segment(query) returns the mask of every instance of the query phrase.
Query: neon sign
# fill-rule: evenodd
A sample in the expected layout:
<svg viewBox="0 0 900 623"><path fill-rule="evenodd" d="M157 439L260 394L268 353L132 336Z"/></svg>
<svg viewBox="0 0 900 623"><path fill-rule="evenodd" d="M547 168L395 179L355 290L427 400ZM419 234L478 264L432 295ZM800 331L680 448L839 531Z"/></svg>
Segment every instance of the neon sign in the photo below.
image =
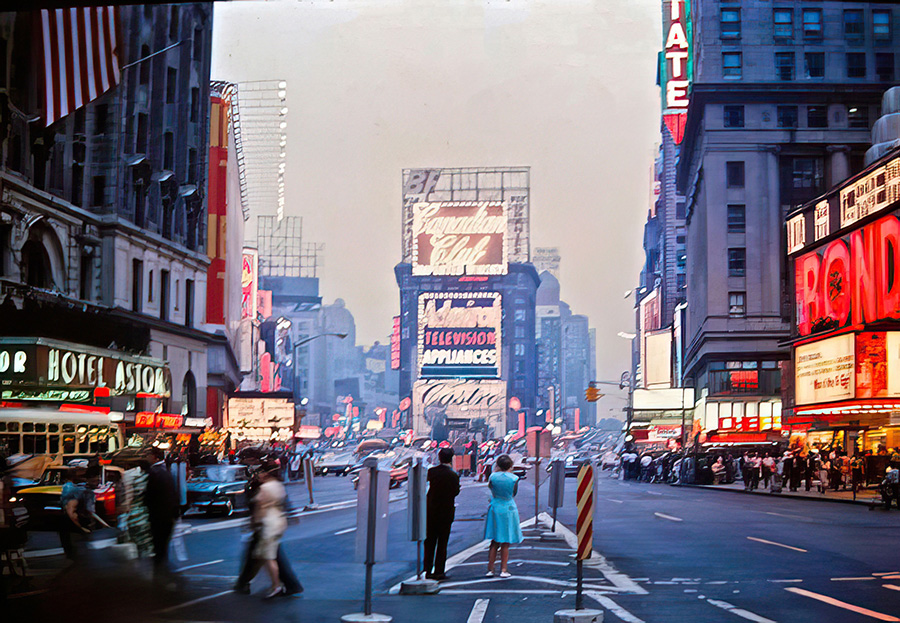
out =
<svg viewBox="0 0 900 623"><path fill-rule="evenodd" d="M413 246L412 271L414 275L492 275L507 274L507 254L506 237L508 225L506 203L499 201L445 201L441 202L418 202L413 205Z"/></svg>
<svg viewBox="0 0 900 623"><path fill-rule="evenodd" d="M660 73L663 78L662 90L663 102L663 119L676 145L681 143L684 134L689 97L690 79L692 72L691 30L689 2L685 0L670 0L664 3L665 40Z"/></svg>
<svg viewBox="0 0 900 623"><path fill-rule="evenodd" d="M856 326L890 318L900 318L900 271L895 267L900 267L900 221L895 215L890 215L833 241L824 247L800 256L795 262L796 324L800 336L838 329L850 325Z"/></svg>

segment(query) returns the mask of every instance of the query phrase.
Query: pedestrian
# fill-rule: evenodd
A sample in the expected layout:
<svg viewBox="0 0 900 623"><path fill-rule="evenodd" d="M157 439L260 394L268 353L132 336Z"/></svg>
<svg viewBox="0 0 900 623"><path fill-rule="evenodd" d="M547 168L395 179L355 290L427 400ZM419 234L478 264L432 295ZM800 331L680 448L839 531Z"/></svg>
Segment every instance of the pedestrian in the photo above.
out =
<svg viewBox="0 0 900 623"><path fill-rule="evenodd" d="M829 477L831 470L831 462L829 456L824 451L819 453L818 462L818 475L820 484L819 485L819 492L823 494L827 491L829 483Z"/></svg>
<svg viewBox="0 0 900 623"><path fill-rule="evenodd" d="M785 451L782 457L782 464L781 483L782 487L789 487L791 474L793 470L794 456L791 451Z"/></svg>
<svg viewBox="0 0 900 623"><path fill-rule="evenodd" d="M234 589L237 593L250 594L250 583L259 571L260 563L255 554L263 533L253 518L257 516L255 509L258 494L261 484L261 469L254 472L247 487L248 500L251 511L251 523L252 533L246 548L240 573ZM283 544L279 542L276 554L276 561L280 582L284 587L283 596L300 595L305 590L294 572L284 551ZM290 498L286 495L284 499L284 510L286 516L290 514Z"/></svg>
<svg viewBox="0 0 900 623"><path fill-rule="evenodd" d="M799 449L793 452L793 460L789 478L790 491L796 492L799 488L803 475L806 471L806 464L807 458L801 454L801 450Z"/></svg>
<svg viewBox="0 0 900 623"><path fill-rule="evenodd" d="M164 450L154 445L148 452L151 464L148 474L145 499L154 553L154 578L159 581L171 575L168 565L168 549L175 523L179 515L179 503L175 482L166 465Z"/></svg>
<svg viewBox="0 0 900 623"><path fill-rule="evenodd" d="M804 478L805 482L805 488L808 493L811 490L812 484L817 468L817 454L811 451L810 450L806 458Z"/></svg>
<svg viewBox="0 0 900 623"><path fill-rule="evenodd" d="M764 488L770 488L770 483L773 481L776 468L776 459L769 453L767 451L762 459L762 483Z"/></svg>
<svg viewBox="0 0 900 623"><path fill-rule="evenodd" d="M726 468L722 457L720 455L716 460L711 469L713 474L713 484L717 485L721 484Z"/></svg>
<svg viewBox="0 0 900 623"><path fill-rule="evenodd" d="M647 483L650 479L650 467L653 461L653 458L649 453L640 458L640 475L639 480Z"/></svg>
<svg viewBox="0 0 900 623"><path fill-rule="evenodd" d="M899 510L900 508L900 470L892 465L887 468L885 477L881 483L882 491L882 496L885 502L886 509L890 510L892 499L895 500Z"/></svg>
<svg viewBox="0 0 900 623"><path fill-rule="evenodd" d="M455 499L460 491L460 477L451 467L454 454L453 448L441 448L438 453L439 465L428 469L427 476L429 487L426 498L426 537L424 543L424 569L427 579L446 580L445 568L449 538L455 516Z"/></svg>
<svg viewBox="0 0 900 623"><path fill-rule="evenodd" d="M497 458L496 466L498 471L492 474L489 483L492 496L485 523L485 538L491 541L489 553L487 577L493 577L498 549L500 553L501 567L500 578L508 578L512 575L508 571L509 544L522 542L523 536L521 530L518 510L514 499L518 488L518 477L512 473L513 460L505 454Z"/></svg>
<svg viewBox="0 0 900 623"><path fill-rule="evenodd" d="M281 464L277 461L265 463L259 473L260 486L255 498L253 508L253 522L259 535L253 555L257 568L263 567L269 576L272 585L264 598L268 599L284 594L286 590L280 579L277 561L277 554L281 539L287 527L287 523L284 511L285 489L278 477L282 470Z"/></svg>
<svg viewBox="0 0 900 623"><path fill-rule="evenodd" d="M148 510L146 504L146 497L150 464L145 460L138 462L138 467L126 471L124 475L126 488L130 493L130 500L128 508L123 518L124 529L129 540L135 544L139 558L153 555L153 541L150 527Z"/></svg>
<svg viewBox="0 0 900 623"><path fill-rule="evenodd" d="M753 491L759 488L762 459L758 454L754 452L751 457L750 482L750 490Z"/></svg>
<svg viewBox="0 0 900 623"><path fill-rule="evenodd" d="M63 486L60 499L62 511L59 533L60 543L66 558L74 562L80 560L82 553L81 544L86 541L91 532L91 515L86 503L84 480L85 472L84 467L69 467L64 476L66 481Z"/></svg>
<svg viewBox="0 0 900 623"><path fill-rule="evenodd" d="M850 461L852 488L854 495L859 492L862 487L864 479L864 462L862 458L859 454L854 454Z"/></svg>

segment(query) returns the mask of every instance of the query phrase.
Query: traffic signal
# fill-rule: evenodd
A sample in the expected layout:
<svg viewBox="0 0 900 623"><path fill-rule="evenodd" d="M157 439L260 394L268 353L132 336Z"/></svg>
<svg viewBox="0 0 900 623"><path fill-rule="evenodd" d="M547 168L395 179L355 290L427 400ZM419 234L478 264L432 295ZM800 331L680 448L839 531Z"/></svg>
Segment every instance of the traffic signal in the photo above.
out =
<svg viewBox="0 0 900 623"><path fill-rule="evenodd" d="M600 393L598 387L590 386L585 389L585 399L589 402L596 402L604 395Z"/></svg>

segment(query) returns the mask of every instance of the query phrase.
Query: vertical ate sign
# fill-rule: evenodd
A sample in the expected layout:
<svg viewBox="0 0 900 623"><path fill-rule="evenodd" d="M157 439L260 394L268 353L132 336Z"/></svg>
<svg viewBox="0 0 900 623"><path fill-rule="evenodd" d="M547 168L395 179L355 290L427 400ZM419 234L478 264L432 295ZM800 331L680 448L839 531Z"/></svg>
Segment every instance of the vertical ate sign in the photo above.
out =
<svg viewBox="0 0 900 623"><path fill-rule="evenodd" d="M663 102L663 120L670 132L676 145L681 143L683 138L689 101L690 76L692 71L691 42L691 32L689 16L689 4L684 0L669 0L664 3L664 33L665 37L661 71L664 81L662 88Z"/></svg>
<svg viewBox="0 0 900 623"><path fill-rule="evenodd" d="M506 203L499 201L445 201L441 202L418 202L413 205L413 244L412 275L500 275L507 273L507 216Z"/></svg>
<svg viewBox="0 0 900 623"><path fill-rule="evenodd" d="M419 322L418 351L421 378L457 377L472 378L500 377L500 341L502 310L500 293L486 293L424 293L419 296Z"/></svg>

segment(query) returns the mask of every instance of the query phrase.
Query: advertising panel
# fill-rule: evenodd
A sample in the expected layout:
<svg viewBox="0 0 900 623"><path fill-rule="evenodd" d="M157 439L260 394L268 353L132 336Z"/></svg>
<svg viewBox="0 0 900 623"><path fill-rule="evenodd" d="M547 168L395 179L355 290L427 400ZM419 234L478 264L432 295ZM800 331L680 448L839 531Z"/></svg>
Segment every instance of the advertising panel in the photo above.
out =
<svg viewBox="0 0 900 623"><path fill-rule="evenodd" d="M795 370L795 402L798 406L853 398L855 393L855 342L853 334L845 334L796 347L794 354Z"/></svg>
<svg viewBox="0 0 900 623"><path fill-rule="evenodd" d="M671 373L672 367L672 332L666 329L661 331L645 334L645 359L643 363L644 377L644 383L647 388L652 388L656 387L665 388L671 387L672 377Z"/></svg>
<svg viewBox="0 0 900 623"><path fill-rule="evenodd" d="M228 399L227 410L227 425L232 432L238 433L240 437L248 439L270 439L273 429L291 429L294 424L294 403L286 398L233 398Z"/></svg>
<svg viewBox="0 0 900 623"><path fill-rule="evenodd" d="M507 273L507 203L500 201L441 201L437 202L418 202L412 205L412 275L499 275Z"/></svg>
<svg viewBox="0 0 900 623"><path fill-rule="evenodd" d="M257 315L258 292L258 254L257 250L245 248L243 252L241 274L242 297L241 314L241 319L246 319L255 320Z"/></svg>
<svg viewBox="0 0 900 623"><path fill-rule="evenodd" d="M664 41L663 52L660 57L660 71L662 96L663 120L677 146L682 141L686 122L691 80L693 69L692 46L692 32L690 14L690 2L683 0L663 0L663 15Z"/></svg>
<svg viewBox="0 0 900 623"><path fill-rule="evenodd" d="M841 227L849 226L871 214L887 207L900 199L900 157L896 157L868 174L852 182L840 190L840 217Z"/></svg>
<svg viewBox="0 0 900 623"><path fill-rule="evenodd" d="M462 420L468 421L481 420L492 430L494 436L498 437L506 434L506 382L497 380L469 380L449 379L447 380L419 380L414 383L412 401L414 430L416 435L430 435L435 426L446 427Z"/></svg>
<svg viewBox="0 0 900 623"><path fill-rule="evenodd" d="M391 368L393 370L399 369L401 365L400 358L401 360L400 353L401 348L400 343L400 328L401 330L400 316L394 316L393 319L390 346Z"/></svg>
<svg viewBox="0 0 900 623"><path fill-rule="evenodd" d="M418 304L418 352L419 376L423 378L460 377L471 378L500 377L501 330L502 312L500 293L420 293Z"/></svg>

